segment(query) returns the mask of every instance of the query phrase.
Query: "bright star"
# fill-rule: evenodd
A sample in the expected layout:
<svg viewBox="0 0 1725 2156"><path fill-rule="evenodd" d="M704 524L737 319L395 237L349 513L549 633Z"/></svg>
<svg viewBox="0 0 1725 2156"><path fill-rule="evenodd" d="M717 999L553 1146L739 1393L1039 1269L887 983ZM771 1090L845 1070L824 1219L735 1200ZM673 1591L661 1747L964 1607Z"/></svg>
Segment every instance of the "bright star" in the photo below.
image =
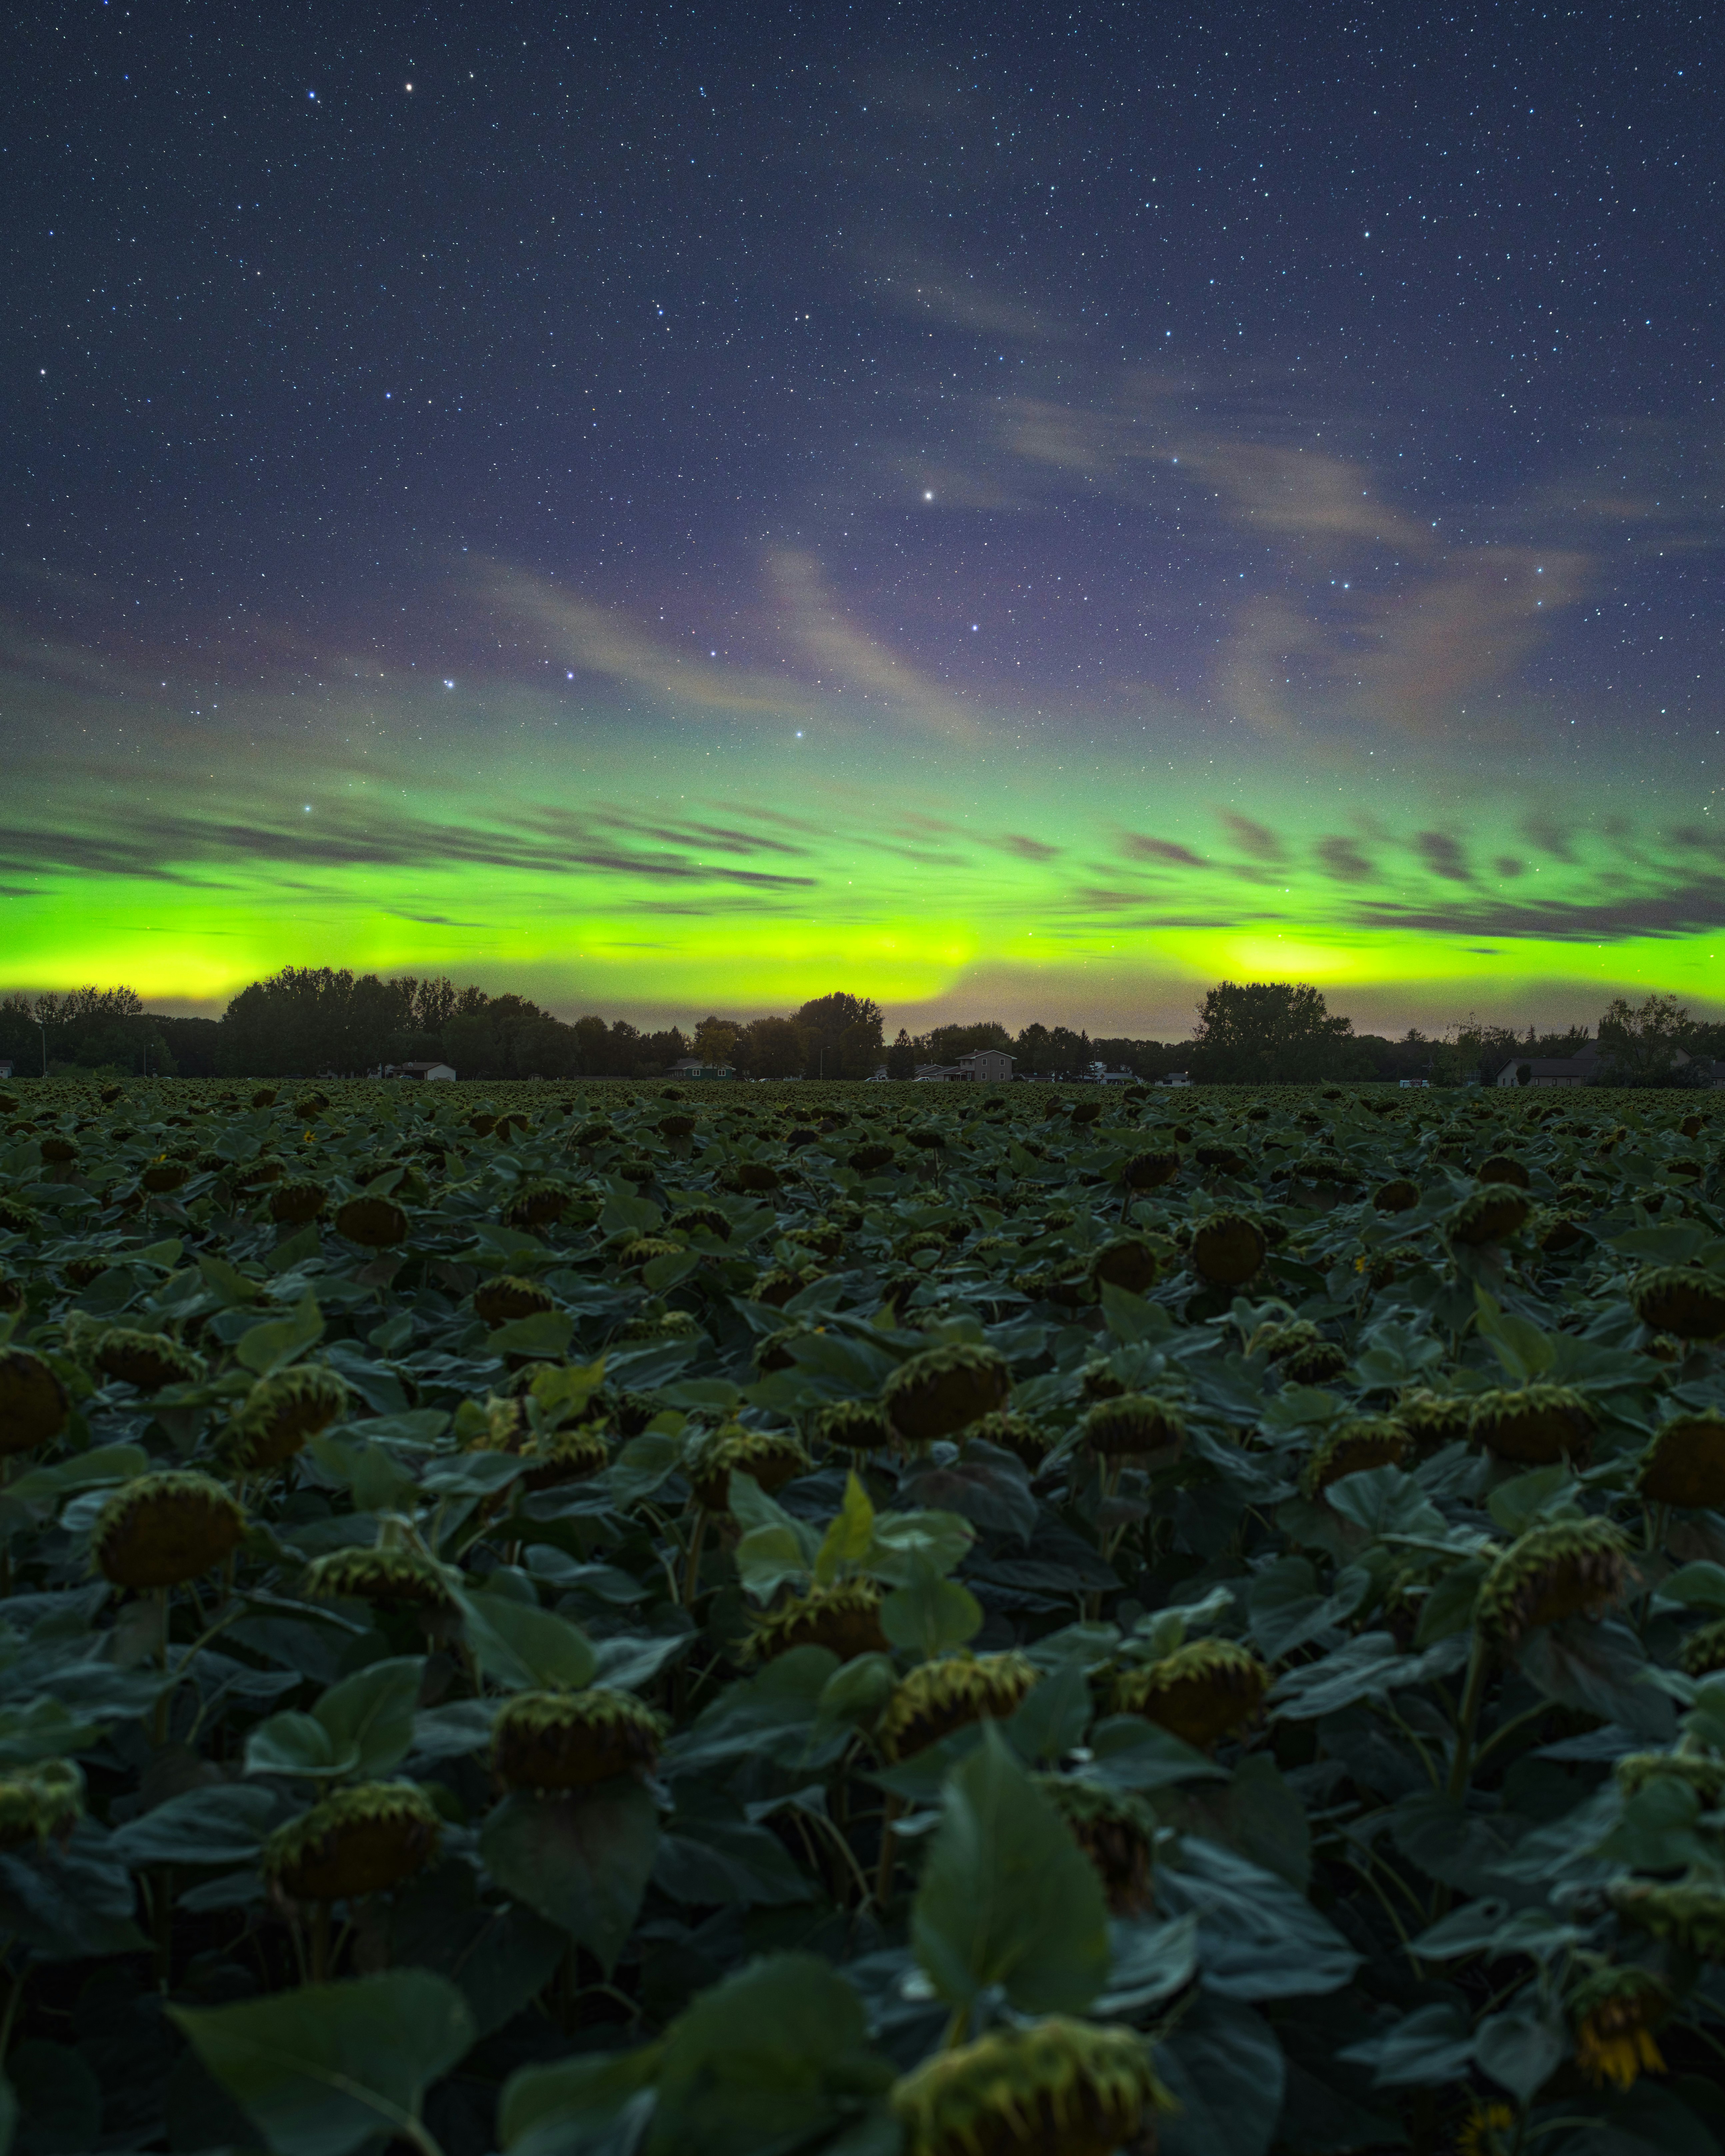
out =
<svg viewBox="0 0 1725 2156"><path fill-rule="evenodd" d="M453 690L455 685L452 680L445 678L444 683L446 690Z"/></svg>

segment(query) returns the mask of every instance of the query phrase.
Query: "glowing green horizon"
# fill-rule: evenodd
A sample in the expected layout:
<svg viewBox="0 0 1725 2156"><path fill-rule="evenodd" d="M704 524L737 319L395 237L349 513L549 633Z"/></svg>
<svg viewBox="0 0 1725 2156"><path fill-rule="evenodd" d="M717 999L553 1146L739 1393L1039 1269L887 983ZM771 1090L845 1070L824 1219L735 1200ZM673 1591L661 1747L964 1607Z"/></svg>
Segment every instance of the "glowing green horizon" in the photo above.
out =
<svg viewBox="0 0 1725 2156"><path fill-rule="evenodd" d="M1373 1023L1440 1023L1467 1012L1590 1018L1618 990L1717 998L1724 940L1695 901L1717 878L1710 808L1645 772L1635 820L1594 810L1611 791L1581 766L1472 783L1464 758L1402 740L1240 737L1195 752L1179 711L1095 722L1080 760L1062 726L1038 728L1022 711L779 693L765 711L739 687L624 694L590 665L561 693L509 679L445 685L404 669L365 683L239 693L186 712L131 696L122 721L138 764L120 762L121 701L82 687L9 685L35 706L45 750L18 769L0 989L126 980L151 1002L218 1009L244 983L291 963L438 974L520 989L567 1014L781 1010L839 984L875 996L894 1018L980 1012L1150 1032L1218 978L1302 978Z"/></svg>

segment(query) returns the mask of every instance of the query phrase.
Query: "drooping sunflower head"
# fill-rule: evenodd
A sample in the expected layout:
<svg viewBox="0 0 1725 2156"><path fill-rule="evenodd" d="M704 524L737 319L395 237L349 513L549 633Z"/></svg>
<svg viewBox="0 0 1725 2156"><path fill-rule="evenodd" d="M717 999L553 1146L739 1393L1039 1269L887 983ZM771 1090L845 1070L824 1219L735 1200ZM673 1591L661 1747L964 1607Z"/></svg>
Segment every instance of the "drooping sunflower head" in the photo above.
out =
<svg viewBox="0 0 1725 2156"><path fill-rule="evenodd" d="M33 1450L51 1441L64 1430L69 1415L69 1402L64 1385L49 1364L33 1351L21 1347L0 1350L0 1455L9 1455Z"/></svg>
<svg viewBox="0 0 1725 2156"><path fill-rule="evenodd" d="M556 1300L549 1291L534 1281L514 1276L501 1275L482 1283L472 1296L475 1312L488 1327L496 1328L506 1323L555 1310Z"/></svg>
<svg viewBox="0 0 1725 2156"><path fill-rule="evenodd" d="M1469 1426L1472 1437L1499 1457L1530 1466L1552 1465L1571 1455L1584 1455L1597 1427L1597 1419L1584 1396L1569 1387L1551 1383L1533 1383L1517 1388L1498 1389L1474 1395Z"/></svg>
<svg viewBox="0 0 1725 2156"><path fill-rule="evenodd" d="M819 1442L832 1449L874 1452L890 1447L896 1440L884 1409L876 1404L856 1399L829 1403L817 1410L812 1419L811 1435Z"/></svg>
<svg viewBox="0 0 1725 2156"><path fill-rule="evenodd" d="M347 1414L352 1397L344 1379L326 1365L298 1364L260 1379L255 1383L218 1441L218 1450L224 1465L244 1472L266 1472L298 1452L308 1439Z"/></svg>
<svg viewBox="0 0 1725 2156"><path fill-rule="evenodd" d="M1004 1719L1018 1707L1040 1674L1028 1658L1015 1650L978 1656L962 1653L919 1665L898 1681L875 1732L878 1747L889 1761L906 1758L957 1729L983 1718Z"/></svg>
<svg viewBox="0 0 1725 2156"><path fill-rule="evenodd" d="M1616 1881L1606 1891L1609 1904L1620 1922L1656 1939L1672 1942L1706 1961L1725 1960L1725 1887L1706 1881L1691 1879L1669 1883L1631 1878Z"/></svg>
<svg viewBox="0 0 1725 2156"><path fill-rule="evenodd" d="M1085 1443L1098 1457L1111 1458L1147 1454L1183 1445L1188 1432L1178 1407L1156 1396L1142 1393L1130 1393L1097 1402L1085 1415L1081 1427Z"/></svg>
<svg viewBox="0 0 1725 2156"><path fill-rule="evenodd" d="M1011 1389L1009 1366L998 1351L979 1344L954 1342L928 1349L910 1358L892 1372L883 1388L881 1399L893 1428L912 1444L926 1444L943 1438L1006 1406Z"/></svg>
<svg viewBox="0 0 1725 2156"><path fill-rule="evenodd" d="M1654 1332L1669 1334L1686 1342L1717 1340L1725 1337L1725 1279L1693 1266L1673 1265L1644 1269L1630 1285L1629 1298L1637 1317Z"/></svg>
<svg viewBox="0 0 1725 2156"><path fill-rule="evenodd" d="M1103 2156L1140 2140L1145 2123L1174 2104L1154 2073L1145 2041L1131 2030L1053 2017L1026 2026L996 2029L970 2045L937 2052L895 2085L890 2102L905 2134L905 2156Z"/></svg>
<svg viewBox="0 0 1725 2156"><path fill-rule="evenodd" d="M1258 1275L1270 1245L1260 1222L1236 1210L1214 1213L1194 1229L1190 1250L1191 1262L1203 1279L1212 1285L1227 1287L1242 1286Z"/></svg>
<svg viewBox="0 0 1725 2156"><path fill-rule="evenodd" d="M528 1464L522 1483L531 1492L592 1478L609 1466L612 1449L603 1429L591 1424L563 1426L531 1437L519 1448L521 1457Z"/></svg>
<svg viewBox="0 0 1725 2156"><path fill-rule="evenodd" d="M798 1476L809 1471L813 1463L798 1439L790 1431L759 1430L733 1421L703 1433L686 1457L685 1470L696 1500L706 1511L720 1514L729 1510L731 1476L740 1471L749 1475L769 1495Z"/></svg>
<svg viewBox="0 0 1725 2156"><path fill-rule="evenodd" d="M280 1225L304 1226L322 1216L328 1202L327 1192L321 1183L307 1178L295 1178L277 1183L271 1190L268 1208L271 1219Z"/></svg>
<svg viewBox="0 0 1725 2156"><path fill-rule="evenodd" d="M1072 1776L1046 1773L1034 1779L1062 1817L1101 1878L1110 1912L1120 1917L1147 1914L1154 1900L1152 1880L1157 1820L1149 1806L1139 1797Z"/></svg>
<svg viewBox="0 0 1725 2156"><path fill-rule="evenodd" d="M567 1183L557 1178L542 1178L528 1180L519 1188L503 1210L503 1224L523 1232L532 1232L562 1221L576 1195Z"/></svg>
<svg viewBox="0 0 1725 2156"><path fill-rule="evenodd" d="M338 1550L312 1560L303 1578L302 1592L310 1599L344 1599L415 1609L429 1614L445 1614L454 1609L449 1583L439 1566L411 1546L381 1544Z"/></svg>
<svg viewBox="0 0 1725 2156"><path fill-rule="evenodd" d="M1720 1619L1696 1629L1685 1638L1679 1653L1680 1666L1688 1676L1699 1678L1725 1668L1725 1619Z"/></svg>
<svg viewBox="0 0 1725 2156"><path fill-rule="evenodd" d="M265 1876L283 1895L294 1901L335 1902L392 1888L434 1860L441 1841L439 1817L427 1797L415 1786L403 1783L372 1783L333 1791L310 1810L278 1829L264 1845L261 1864Z"/></svg>
<svg viewBox="0 0 1725 2156"><path fill-rule="evenodd" d="M1660 1782L1678 1782L1693 1789L1703 1800L1704 1809L1716 1810L1725 1794L1725 1761L1710 1753L1629 1753L1617 1760L1613 1769L1615 1780L1627 1796Z"/></svg>
<svg viewBox="0 0 1725 2156"><path fill-rule="evenodd" d="M1237 1643L1219 1640L1190 1640L1148 1666L1116 1669L1110 1681L1111 1705L1114 1712L1139 1714L1199 1749L1207 1750L1249 1722L1256 1714L1269 1688L1269 1672L1254 1654Z"/></svg>
<svg viewBox="0 0 1725 2156"><path fill-rule="evenodd" d="M592 1787L625 1774L644 1779L656 1766L667 1727L662 1717L631 1694L603 1686L569 1692L531 1692L517 1695L503 1707L492 1725L491 1766L500 1782L507 1789L539 1793L557 1793Z"/></svg>
<svg viewBox="0 0 1725 2156"><path fill-rule="evenodd" d="M1414 1450L1412 1435L1403 1423L1391 1415L1354 1418L1337 1424L1321 1439L1305 1463L1299 1480L1301 1494L1310 1499L1318 1496L1332 1484L1353 1474L1387 1466L1404 1466Z"/></svg>
<svg viewBox="0 0 1725 2156"><path fill-rule="evenodd" d="M1425 1454L1467 1437L1471 1430L1472 1402L1467 1396L1439 1393L1424 1386L1404 1389L1394 1409L1395 1418L1412 1435L1417 1450Z"/></svg>
<svg viewBox="0 0 1725 2156"><path fill-rule="evenodd" d="M1456 2136L1456 2156L1510 2156L1516 2145L1520 2118L1512 2106L1499 2102L1475 2102Z"/></svg>
<svg viewBox="0 0 1725 2156"><path fill-rule="evenodd" d="M1056 1443L1055 1435L1024 1416L1004 1409L979 1419L966 1433L968 1441L982 1441L1015 1455L1033 1476L1038 1472Z"/></svg>
<svg viewBox="0 0 1725 2156"><path fill-rule="evenodd" d="M1598 2087L1609 2081L1621 2091L1630 2087L1642 2071L1663 2072L1666 2067L1653 2034L1670 2014L1673 2001L1666 1986L1650 1971L1633 1965L1605 1967L1584 1979L1567 2002L1576 2041L1575 2061L1579 2069Z"/></svg>
<svg viewBox="0 0 1725 2156"><path fill-rule="evenodd" d="M891 1645L880 1627L879 1614L884 1592L874 1581L860 1579L813 1588L756 1620L743 1649L747 1660L765 1662L799 1645L816 1645L833 1652L844 1662L865 1652L889 1653Z"/></svg>
<svg viewBox="0 0 1725 2156"><path fill-rule="evenodd" d="M121 1486L102 1507L91 1532L90 1552L96 1567L112 1584L137 1590L179 1585L213 1568L236 1549L246 1532L245 1514L231 1493L211 1476L193 1470L165 1470L146 1474Z"/></svg>
<svg viewBox="0 0 1725 2156"><path fill-rule="evenodd" d="M166 1333L115 1326L100 1327L80 1338L80 1349L89 1362L110 1378L131 1384L143 1393L156 1393L173 1383L197 1383L208 1373L204 1359Z"/></svg>
<svg viewBox="0 0 1725 2156"><path fill-rule="evenodd" d="M1134 1294L1143 1295L1155 1283L1175 1254L1173 1244L1166 1239L1122 1235L1111 1239L1096 1250L1090 1262L1091 1278L1098 1284L1110 1284Z"/></svg>
<svg viewBox="0 0 1725 2156"><path fill-rule="evenodd" d="M75 1761L51 1758L0 1773L0 1849L15 1848L31 1841L44 1842L52 1837L63 1841L69 1836L84 1813L85 1779Z"/></svg>
<svg viewBox="0 0 1725 2156"><path fill-rule="evenodd" d="M1684 1413L1661 1425L1641 1455L1636 1479L1640 1493L1647 1501L1690 1509L1711 1510L1725 1503L1725 1413L1711 1409Z"/></svg>
<svg viewBox="0 0 1725 2156"><path fill-rule="evenodd" d="M1558 1522L1527 1530L1497 1558L1481 1588L1475 1620L1482 1634L1504 1650L1512 1650L1527 1632L1583 1614L1597 1614L1622 1597L1628 1567L1621 1532L1607 1519Z"/></svg>
<svg viewBox="0 0 1725 2156"><path fill-rule="evenodd" d="M365 1249L381 1250L396 1246L406 1240L410 1226L406 1213L388 1197L367 1193L350 1199L337 1209L334 1224L339 1234Z"/></svg>

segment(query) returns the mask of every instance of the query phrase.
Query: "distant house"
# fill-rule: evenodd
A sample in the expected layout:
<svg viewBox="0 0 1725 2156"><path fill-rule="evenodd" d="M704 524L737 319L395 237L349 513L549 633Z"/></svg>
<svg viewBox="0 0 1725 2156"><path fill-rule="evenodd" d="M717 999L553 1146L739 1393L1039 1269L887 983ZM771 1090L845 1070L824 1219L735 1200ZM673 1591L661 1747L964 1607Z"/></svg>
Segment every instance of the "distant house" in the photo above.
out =
<svg viewBox="0 0 1725 2156"><path fill-rule="evenodd" d="M957 1081L963 1075L957 1067L930 1063L916 1065L914 1076L916 1082L944 1082Z"/></svg>
<svg viewBox="0 0 1725 2156"><path fill-rule="evenodd" d="M383 1077L401 1077L419 1081L454 1081L458 1076L454 1066L440 1061L410 1061L398 1065L385 1065L382 1073Z"/></svg>
<svg viewBox="0 0 1725 2156"><path fill-rule="evenodd" d="M0 1059L0 1079L10 1079L13 1074L13 1061L10 1059Z"/></svg>
<svg viewBox="0 0 1725 2156"><path fill-rule="evenodd" d="M1186 1072L1174 1072L1157 1081L1159 1086L1178 1087L1190 1086L1193 1081Z"/></svg>
<svg viewBox="0 0 1725 2156"><path fill-rule="evenodd" d="M698 1056L682 1057L670 1066L667 1075L686 1080L735 1080L737 1075L735 1067L727 1064L721 1065L709 1064Z"/></svg>
<svg viewBox="0 0 1725 2156"><path fill-rule="evenodd" d="M998 1049L986 1048L971 1051L957 1059L956 1069L960 1078L985 1084L1009 1083L1012 1081L1014 1059L1011 1054Z"/></svg>
<svg viewBox="0 0 1725 2156"><path fill-rule="evenodd" d="M1423 1078L1404 1078L1398 1082L1400 1089L1429 1089L1430 1081Z"/></svg>

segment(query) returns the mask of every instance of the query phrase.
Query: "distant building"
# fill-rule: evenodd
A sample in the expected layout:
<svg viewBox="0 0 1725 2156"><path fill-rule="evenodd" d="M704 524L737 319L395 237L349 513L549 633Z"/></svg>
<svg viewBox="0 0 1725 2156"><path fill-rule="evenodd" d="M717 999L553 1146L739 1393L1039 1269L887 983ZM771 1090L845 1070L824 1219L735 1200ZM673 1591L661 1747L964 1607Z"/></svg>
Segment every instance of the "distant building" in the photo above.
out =
<svg viewBox="0 0 1725 2156"><path fill-rule="evenodd" d="M1157 1081L1159 1086L1176 1087L1189 1087L1193 1081L1186 1072L1174 1072Z"/></svg>
<svg viewBox="0 0 1725 2156"><path fill-rule="evenodd" d="M398 1065L385 1065L382 1074L385 1078L401 1077L419 1081L454 1081L458 1074L453 1066L440 1061L411 1061Z"/></svg>
<svg viewBox="0 0 1725 2156"><path fill-rule="evenodd" d="M1009 1083L1012 1081L1014 1059L1011 1054L998 1049L988 1048L973 1050L958 1058L955 1069L960 1078L985 1084Z"/></svg>
<svg viewBox="0 0 1725 2156"><path fill-rule="evenodd" d="M1429 1089L1430 1081L1422 1078L1404 1078L1398 1082L1401 1089Z"/></svg>
<svg viewBox="0 0 1725 2156"><path fill-rule="evenodd" d="M13 1074L13 1061L10 1059L0 1059L0 1079L10 1079Z"/></svg>
<svg viewBox="0 0 1725 2156"><path fill-rule="evenodd" d="M735 1080L737 1075L735 1067L727 1064L721 1065L708 1064L697 1055L680 1058L671 1066L666 1075L687 1080Z"/></svg>

